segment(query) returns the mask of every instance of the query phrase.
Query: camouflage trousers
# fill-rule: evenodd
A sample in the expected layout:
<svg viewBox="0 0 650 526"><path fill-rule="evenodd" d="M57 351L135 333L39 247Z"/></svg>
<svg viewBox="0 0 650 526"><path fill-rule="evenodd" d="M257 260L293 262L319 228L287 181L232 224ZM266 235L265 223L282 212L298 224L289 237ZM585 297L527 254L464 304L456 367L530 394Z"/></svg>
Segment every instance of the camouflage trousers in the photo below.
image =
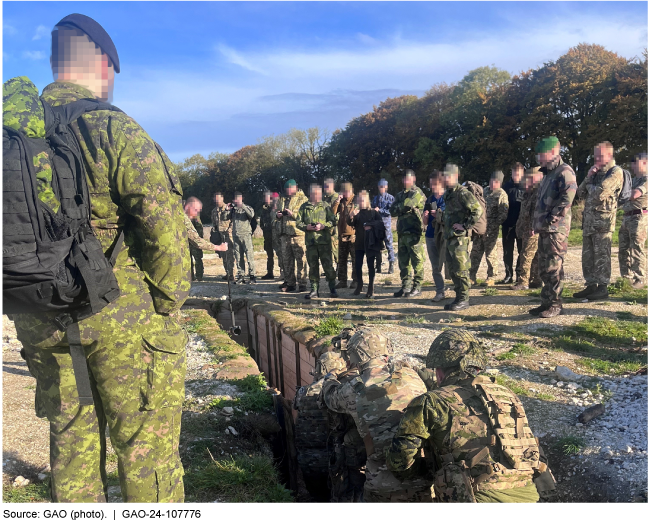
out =
<svg viewBox="0 0 650 526"><path fill-rule="evenodd" d="M541 292L541 301L543 306L561 306L564 274L563 264L568 248L568 239L566 235L557 233L540 232L538 242L538 258L539 274L543 284Z"/></svg>
<svg viewBox="0 0 650 526"><path fill-rule="evenodd" d="M434 491L431 482L419 477L401 481L396 478L392 472L387 469L385 461L381 462L372 458L368 458L366 468L366 482L364 487L363 502L434 502Z"/></svg>
<svg viewBox="0 0 650 526"><path fill-rule="evenodd" d="M497 229L493 231L489 231L484 235L476 236L471 250L470 259L471 266L470 271L470 278L476 280L477 274L484 254L485 254L487 265L487 277L491 278L498 274L498 262L496 246L498 238L499 230Z"/></svg>
<svg viewBox="0 0 650 526"><path fill-rule="evenodd" d="M230 233L226 232L219 232L219 237L221 242L228 242L228 249L225 253L221 252L217 252L223 263L224 269L227 275L234 276L234 252L233 241L231 238ZM214 244L220 244L219 242Z"/></svg>
<svg viewBox="0 0 650 526"><path fill-rule="evenodd" d="M356 254L354 236L345 236L345 239L339 239L338 244L338 280L345 282L347 281L347 266L348 258L350 258L352 265L352 273L351 271L353 282L355 277L356 259Z"/></svg>
<svg viewBox="0 0 650 526"><path fill-rule="evenodd" d="M267 257L267 274L273 274L274 270L274 255L273 236L271 229L263 231L263 236L264 242L263 246Z"/></svg>
<svg viewBox="0 0 650 526"><path fill-rule="evenodd" d="M192 279L202 280L204 272L203 257L203 251L190 245L191 273Z"/></svg>
<svg viewBox="0 0 650 526"><path fill-rule="evenodd" d="M282 251L281 246L280 235L274 232L272 238L272 243L273 249L277 257L278 261L278 266L280 270L280 278L283 279L284 277L284 267L282 257Z"/></svg>
<svg viewBox="0 0 650 526"><path fill-rule="evenodd" d="M245 273L246 268L245 259L248 263L248 275L251 277L255 277L255 272L254 251L251 234L246 234L241 236L233 235L234 257L237 273L237 277L242 277Z"/></svg>
<svg viewBox="0 0 650 526"><path fill-rule="evenodd" d="M336 285L336 274L332 263L331 244L318 244L316 245L311 245L306 248L306 257L309 268L309 278L312 292L319 290L320 276L319 262L322 264L330 290Z"/></svg>
<svg viewBox="0 0 650 526"><path fill-rule="evenodd" d="M538 259L538 235L533 236L527 235L522 238L522 247L519 253L516 270L518 281L526 285L539 282Z"/></svg>
<svg viewBox="0 0 650 526"><path fill-rule="evenodd" d="M449 270L454 286L456 297L459 301L466 301L469 299L470 281L470 263L468 249L469 237L465 235L451 237L447 239L445 250L446 251L445 258L446 266Z"/></svg>
<svg viewBox="0 0 650 526"><path fill-rule="evenodd" d="M645 281L647 260L645 245L647 237L648 222L646 213L624 217L622 223L619 233L619 263L620 273L622 277L641 281Z"/></svg>
<svg viewBox="0 0 650 526"><path fill-rule="evenodd" d="M282 260L284 267L284 274L285 282L290 286L307 286L307 279L305 251L304 236L295 236L281 235L280 240L281 244Z"/></svg>
<svg viewBox="0 0 650 526"><path fill-rule="evenodd" d="M331 237L330 242L330 246L332 254L332 259L334 263L338 265L338 258L339 244L337 228L335 227L330 230Z"/></svg>
<svg viewBox="0 0 650 526"><path fill-rule="evenodd" d="M424 278L425 249L419 234L403 233L398 236L398 249L397 258L400 271L400 277L402 285L402 289L408 291L412 288L419 288ZM413 268L413 276L411 279L411 268Z"/></svg>
<svg viewBox="0 0 650 526"><path fill-rule="evenodd" d="M366 451L364 443L355 425L346 431L341 441L339 437L334 438L334 457L329 469L331 492L331 502L361 502L363 494L365 481L365 475L362 471L366 463Z"/></svg>
<svg viewBox="0 0 650 526"><path fill-rule="evenodd" d="M184 390L186 334L174 318L155 313L150 293L143 291L124 295L97 314L79 323L81 338L87 358L95 406L80 406L67 338L45 315L15 315L16 328L30 372L37 380L35 397L37 417L49 419L50 431L51 497L54 502L107 502L106 445L106 428L108 424L111 444L117 456L121 491L124 502L184 502L183 469L179 454L179 441Z"/></svg>
<svg viewBox="0 0 650 526"><path fill-rule="evenodd" d="M583 276L587 285L609 285L611 277L611 256L612 232L596 232L598 233L583 234L582 259L582 264Z"/></svg>
<svg viewBox="0 0 650 526"><path fill-rule="evenodd" d="M388 258L389 262L394 262L396 258L393 246L393 242L392 223L390 217L383 217L382 220L384 224L385 228L385 236L384 243L386 248L388 252Z"/></svg>

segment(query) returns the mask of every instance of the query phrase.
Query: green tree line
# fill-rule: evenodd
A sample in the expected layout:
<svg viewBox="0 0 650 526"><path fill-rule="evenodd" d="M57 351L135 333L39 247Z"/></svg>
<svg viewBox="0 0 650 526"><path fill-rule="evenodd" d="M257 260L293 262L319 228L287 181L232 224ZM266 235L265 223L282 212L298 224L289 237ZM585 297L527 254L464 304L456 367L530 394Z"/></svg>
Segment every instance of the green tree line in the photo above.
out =
<svg viewBox="0 0 650 526"><path fill-rule="evenodd" d="M242 191L248 204L260 205L265 189L280 192L286 179L295 179L301 188L330 176L338 181L351 180L356 189L364 188L373 191L379 178L386 177L394 191L401 186L401 173L408 168L415 169L420 185L425 186L428 173L450 161L461 166L461 178L485 184L494 170L501 169L509 176L509 166L518 161L527 166L535 165L534 145L542 136L555 135L561 140L563 159L574 168L580 182L591 165L594 144L607 140L613 143L619 164L627 163L632 155L647 149L648 70L647 49L641 58L626 59L598 45L580 44L556 60L514 76L494 66L486 66L471 71L456 84L436 84L422 97L408 95L384 100L370 112L352 119L345 127L331 134L318 128L303 130L293 129L286 133L263 138L255 145L246 146L231 154L212 153L207 159L197 154L177 164L185 196L194 195L205 201L204 218L209 218L214 191L221 190L229 200L236 189Z"/></svg>

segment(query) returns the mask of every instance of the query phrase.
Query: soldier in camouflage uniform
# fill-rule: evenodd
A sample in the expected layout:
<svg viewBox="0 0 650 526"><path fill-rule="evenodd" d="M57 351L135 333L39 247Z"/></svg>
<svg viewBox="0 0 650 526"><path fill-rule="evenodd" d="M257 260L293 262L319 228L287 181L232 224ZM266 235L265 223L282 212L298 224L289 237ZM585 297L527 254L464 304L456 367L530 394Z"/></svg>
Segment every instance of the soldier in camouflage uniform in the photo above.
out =
<svg viewBox="0 0 650 526"><path fill-rule="evenodd" d="M461 329L449 329L438 336L432 344L426 359L427 371L435 370L438 387L412 400L406 409L386 454L388 469L406 479L410 473L426 473L433 476L436 502L536 502L540 499L536 484L545 483L544 490L554 489L554 482L535 438L528 424L524 409L518 397L509 389L480 374L488 362L484 349L471 333ZM424 459L419 453L424 448Z"/></svg>
<svg viewBox="0 0 650 526"><path fill-rule="evenodd" d="M232 236L232 209L224 201L222 192L216 192L214 197L216 206L211 213L212 226L211 231L210 240L216 244L227 243L229 247L228 252L218 255L223 259L223 264L226 274L222 279L230 280L234 280L234 262Z"/></svg>
<svg viewBox="0 0 650 526"><path fill-rule="evenodd" d="M404 409L413 397L426 392L425 384L414 370L407 367L390 366L386 358L393 353L390 341L377 329L361 326L349 340L344 355L350 365L359 369L359 376L346 384L341 383L335 373L330 373L325 377L321 397L329 409L336 412L352 415L366 446L367 458L363 502L431 502L433 497L430 481L417 477L405 482L400 481L386 469L385 449L389 446Z"/></svg>
<svg viewBox="0 0 650 526"><path fill-rule="evenodd" d="M482 214L481 206L473 194L458 183L459 172L457 165L447 164L444 173L446 190L444 196L445 205L444 220L444 229L446 240L446 265L449 269L454 286L456 297L452 302L445 305L445 310L458 311L469 307L470 273L470 262L468 250L472 227L480 218Z"/></svg>
<svg viewBox="0 0 650 526"><path fill-rule="evenodd" d="M332 207L340 195L334 190L334 181L331 177L324 180L323 193L323 201ZM338 243L337 226L339 218L338 214L335 214L336 222L330 231L332 258L335 265L338 266Z"/></svg>
<svg viewBox="0 0 650 526"><path fill-rule="evenodd" d="M319 285L320 281L319 260L323 267L330 291L331 297L338 297L335 287L336 281L336 275L332 264L331 253L330 233L336 219L334 214L328 204L322 201L322 187L313 183L310 188L310 200L302 204L296 217L296 227L305 233L305 241L307 262L309 266L309 275L311 290L304 299L312 299L319 296Z"/></svg>
<svg viewBox="0 0 650 526"><path fill-rule="evenodd" d="M266 191L264 194L264 203L259 214L260 222L260 228L262 229L264 242L264 250L267 256L267 273L260 279L265 280L269 280L274 279L274 262L273 231L273 221L274 215L272 209L272 195L270 191Z"/></svg>
<svg viewBox="0 0 650 526"><path fill-rule="evenodd" d="M37 382L35 407L38 416L50 422L51 499L55 502L107 502L106 453L106 430L117 457L123 502L184 502L183 471L178 448L184 391L186 335L176 318L190 288L190 262L180 185L171 162L162 150L133 119L121 112L103 110L84 113L71 127L80 147L91 196L91 224L107 254L122 231L125 243L118 255L114 270L122 295L98 313L78 323L89 369L95 405L80 405L67 336L54 323L52 314L14 315L18 338L22 343L27 364ZM111 96L114 71L119 73L117 54L110 38L96 22L82 15L71 15L59 23L52 34L53 48L59 51L52 59L55 81L44 88L42 98L54 106L82 99L105 100ZM4 113L4 122L34 130L35 122L44 138L43 109L35 98L32 104L17 104L13 118ZM3 97L11 92L39 96L35 86L23 76L5 83ZM100 73L94 79L91 73L77 84L69 68ZM94 35L101 33L105 47L98 47L84 28ZM38 114L30 113L33 107L41 107Z"/></svg>
<svg viewBox="0 0 650 526"><path fill-rule="evenodd" d="M215 245L203 239L202 234L203 230L199 218L202 207L201 201L195 197L189 197L184 206L185 216L185 225L187 232L191 255L200 251L202 257L203 250L210 251L224 252L228 250L228 244L224 243L220 245ZM197 277L200 282L203 275L203 270L202 259L196 259L201 262L199 275L199 267L197 262ZM201 233L196 229L195 220L201 227ZM194 273L191 278L194 279Z"/></svg>
<svg viewBox="0 0 650 526"><path fill-rule="evenodd" d="M634 174L632 181L632 193L630 198L623 206L624 215L619 234L619 264L621 276L631 280L633 288L640 289L645 286L646 266L647 259L645 247L648 226L647 221L647 152L636 155L632 167Z"/></svg>
<svg viewBox="0 0 650 526"><path fill-rule="evenodd" d="M541 286L538 269L538 234L532 235L534 214L537 202L539 185L543 175L537 166L526 171L522 184L525 190L516 226L516 237L522 241L516 268L517 283L511 286L511 290L525 290Z"/></svg>
<svg viewBox="0 0 650 526"><path fill-rule="evenodd" d="M484 252L487 263L487 286L491 287L495 285L494 277L498 272L498 262L496 246L501 225L508 216L509 203L508 196L501 187L504 177L503 171L495 171L492 175L489 188L485 194L487 225L486 234L475 236L470 257L471 264L470 273L470 281L476 282L477 274Z"/></svg>
<svg viewBox="0 0 650 526"><path fill-rule="evenodd" d="M296 216L300 207L307 199L303 192L297 189L296 181L292 179L285 183L285 196L281 197L277 208L276 217L279 223L282 260L284 268L285 282L281 287L282 292L294 292L299 284L299 292L307 291L306 264L305 253L304 232L296 228Z"/></svg>
<svg viewBox="0 0 650 526"><path fill-rule="evenodd" d="M585 200L582 225L583 232L582 267L586 288L574 294L574 298L586 298L590 300L599 300L608 298L608 287L611 277L611 252L612 234L615 228L618 197L623 185L624 176L623 171L615 162L613 147L608 141L597 145L594 152L595 165L591 169L577 190L577 198Z"/></svg>
<svg viewBox="0 0 650 526"><path fill-rule="evenodd" d="M421 238L424 228L422 216L424 208L426 197L420 188L416 186L416 177L413 170L406 170L403 180L404 190L398 193L390 209L391 216L397 217L398 249L397 257L402 285L400 290L394 293L394 297L414 297L421 294L421 286L424 276L425 249ZM411 278L411 266L413 270L413 277Z"/></svg>
<svg viewBox="0 0 650 526"><path fill-rule="evenodd" d="M252 229L251 222L255 214L253 208L243 203L243 197L240 192L236 192L234 202L231 206L232 210L232 229L234 249L234 258L237 271L236 284L245 284L245 258L248 264L249 274L249 281L252 285L256 284L254 256L254 252L252 240Z"/></svg>
<svg viewBox="0 0 650 526"><path fill-rule="evenodd" d="M538 247L538 264L540 277L543 283L541 294L542 306L529 310L530 314L547 318L559 315L562 311L562 281L564 277L563 261L568 249L567 241L571 223L571 208L577 189L575 174L572 168L563 162L560 156L560 143L556 137L550 136L539 141L536 148L538 162L544 175L539 189L531 235L539 234Z"/></svg>
<svg viewBox="0 0 650 526"><path fill-rule="evenodd" d="M272 194L271 209L271 215L272 219L271 224L273 249L278 260L278 266L280 270L280 278L282 281L281 288L287 285L284 275L284 267L282 259L282 253L280 241L282 222L277 218L278 206L280 198L279 193L275 192Z"/></svg>

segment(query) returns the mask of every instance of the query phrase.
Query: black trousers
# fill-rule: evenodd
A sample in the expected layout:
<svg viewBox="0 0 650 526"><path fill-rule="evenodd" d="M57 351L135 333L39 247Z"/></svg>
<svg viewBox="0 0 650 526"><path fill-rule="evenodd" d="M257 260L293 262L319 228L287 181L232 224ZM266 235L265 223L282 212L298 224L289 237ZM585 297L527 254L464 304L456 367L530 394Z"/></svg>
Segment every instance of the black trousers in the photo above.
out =
<svg viewBox="0 0 650 526"><path fill-rule="evenodd" d="M370 280L374 280L375 274L375 259L380 256L380 251L370 250L361 250L357 249L355 252L355 274L357 283L362 283L362 274L364 255L367 261L368 276Z"/></svg>
<svg viewBox="0 0 650 526"><path fill-rule="evenodd" d="M516 242L518 255L522 250L522 240L516 236L516 225L508 226L502 224L502 236L505 273L505 278L514 277L513 269L514 253L514 247Z"/></svg>

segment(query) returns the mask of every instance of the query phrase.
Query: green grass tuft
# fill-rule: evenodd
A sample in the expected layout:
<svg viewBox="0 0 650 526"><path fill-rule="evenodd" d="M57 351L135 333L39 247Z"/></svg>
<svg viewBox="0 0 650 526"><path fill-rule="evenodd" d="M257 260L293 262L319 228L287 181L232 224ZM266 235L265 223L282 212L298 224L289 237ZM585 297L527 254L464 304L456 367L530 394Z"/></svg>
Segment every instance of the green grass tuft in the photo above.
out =
<svg viewBox="0 0 650 526"><path fill-rule="evenodd" d="M625 301L641 304L648 304L648 288L636 289L633 288L628 280L624 278L618 278L616 282L608 286L608 291L610 295Z"/></svg>
<svg viewBox="0 0 650 526"><path fill-rule="evenodd" d="M504 386L511 390L514 394L521 396L529 396L529 392L518 384L517 381L503 375L496 375L496 383L500 385Z"/></svg>
<svg viewBox="0 0 650 526"><path fill-rule="evenodd" d="M314 329L317 335L320 337L331 335L337 335L344 329L345 325L343 321L340 317L330 316L321 321Z"/></svg>
<svg viewBox="0 0 650 526"><path fill-rule="evenodd" d="M15 488L11 485L7 485L3 486L3 499L4 503L21 503L44 502L50 502L49 481L39 482L31 483L27 486Z"/></svg>
<svg viewBox="0 0 650 526"><path fill-rule="evenodd" d="M483 291L483 295L486 296L494 296L498 295L498 291L496 288L492 287L488 287Z"/></svg>
<svg viewBox="0 0 650 526"><path fill-rule="evenodd" d="M586 444L584 439L572 435L568 435L558 440L555 446L559 450L566 455L573 455L579 453Z"/></svg>
<svg viewBox="0 0 650 526"><path fill-rule="evenodd" d="M601 374L618 375L634 373L642 368L647 364L640 361L623 359L619 361L614 361L590 358L579 358L576 362L593 374Z"/></svg>
<svg viewBox="0 0 650 526"><path fill-rule="evenodd" d="M263 375L250 375L242 379L232 380L226 380L226 382L237 387L243 394L232 399L220 398L216 398L209 403L206 407L208 410L221 409L226 406L237 407L244 411L248 411L259 412L268 410L273 407L273 401L272 396L268 391L268 387Z"/></svg>
<svg viewBox="0 0 650 526"><path fill-rule="evenodd" d="M412 325L413 324L422 324L426 322L426 321L425 317L421 316L415 316L411 315L406 317L403 321L406 324Z"/></svg>

